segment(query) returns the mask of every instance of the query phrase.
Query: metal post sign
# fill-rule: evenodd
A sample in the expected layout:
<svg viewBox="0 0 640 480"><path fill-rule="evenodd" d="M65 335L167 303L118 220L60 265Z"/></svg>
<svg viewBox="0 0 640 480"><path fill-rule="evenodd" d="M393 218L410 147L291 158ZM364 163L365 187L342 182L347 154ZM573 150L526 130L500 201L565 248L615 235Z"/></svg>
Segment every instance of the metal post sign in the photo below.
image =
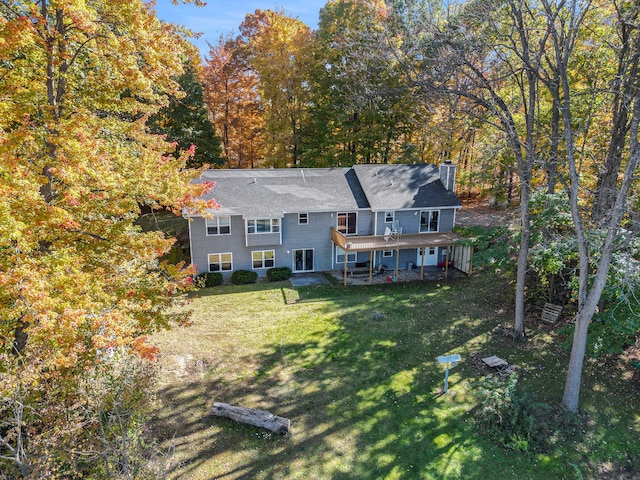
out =
<svg viewBox="0 0 640 480"><path fill-rule="evenodd" d="M461 357L458 353L453 355L441 356L437 357L438 362L441 364L446 364L446 368L444 386L443 393L446 393L448 390L449 367L456 367L457 363L461 361Z"/></svg>

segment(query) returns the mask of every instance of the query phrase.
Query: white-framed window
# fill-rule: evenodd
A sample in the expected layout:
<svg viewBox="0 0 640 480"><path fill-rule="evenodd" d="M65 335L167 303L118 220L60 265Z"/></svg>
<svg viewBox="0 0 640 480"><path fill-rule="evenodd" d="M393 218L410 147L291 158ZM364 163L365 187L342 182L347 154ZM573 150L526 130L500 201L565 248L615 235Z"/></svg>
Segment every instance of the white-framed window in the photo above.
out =
<svg viewBox="0 0 640 480"><path fill-rule="evenodd" d="M218 216L211 219L206 219L206 231L208 236L213 235L223 235L230 234L230 216Z"/></svg>
<svg viewBox="0 0 640 480"><path fill-rule="evenodd" d="M421 211L420 218L420 233L431 232L435 232L439 231L439 210L428 210L426 211Z"/></svg>
<svg viewBox="0 0 640 480"><path fill-rule="evenodd" d="M339 247L336 246L336 263L344 263L344 259L345 255L344 250ZM357 257L357 256L356 252L351 252L347 254L347 262L355 262Z"/></svg>
<svg viewBox="0 0 640 480"><path fill-rule="evenodd" d="M233 271L232 258L232 253L214 253L208 255L209 272Z"/></svg>
<svg viewBox="0 0 640 480"><path fill-rule="evenodd" d="M308 213L299 213L298 216L298 224L301 225L307 225L309 222L309 218Z"/></svg>
<svg viewBox="0 0 640 480"><path fill-rule="evenodd" d="M337 214L337 230L344 235L352 235L356 234L357 230L357 216L356 212L341 212Z"/></svg>
<svg viewBox="0 0 640 480"><path fill-rule="evenodd" d="M251 234L258 233L256 234L269 233L276 233L280 231L280 219L276 218L269 219L259 219L247 220L247 233Z"/></svg>
<svg viewBox="0 0 640 480"><path fill-rule="evenodd" d="M395 212L393 211L385 211L384 216L384 222L387 223L393 223L395 219Z"/></svg>
<svg viewBox="0 0 640 480"><path fill-rule="evenodd" d="M383 250L383 251L382 255L384 259L385 258L393 257L393 250Z"/></svg>
<svg viewBox="0 0 640 480"><path fill-rule="evenodd" d="M272 268L275 264L275 250L265 250L263 251L252 251L252 268L257 269Z"/></svg>

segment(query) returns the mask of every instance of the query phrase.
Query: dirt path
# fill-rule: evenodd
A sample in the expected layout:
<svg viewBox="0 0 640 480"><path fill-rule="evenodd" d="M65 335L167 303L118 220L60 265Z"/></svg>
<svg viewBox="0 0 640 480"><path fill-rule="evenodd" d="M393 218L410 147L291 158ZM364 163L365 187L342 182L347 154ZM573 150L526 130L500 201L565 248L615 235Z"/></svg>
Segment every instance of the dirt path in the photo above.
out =
<svg viewBox="0 0 640 480"><path fill-rule="evenodd" d="M515 207L507 209L501 209L488 206L486 200L473 198L471 199L460 199L464 207L456 213L456 224L464 226L481 226L485 227L496 226L504 226L512 222L517 215L517 211Z"/></svg>

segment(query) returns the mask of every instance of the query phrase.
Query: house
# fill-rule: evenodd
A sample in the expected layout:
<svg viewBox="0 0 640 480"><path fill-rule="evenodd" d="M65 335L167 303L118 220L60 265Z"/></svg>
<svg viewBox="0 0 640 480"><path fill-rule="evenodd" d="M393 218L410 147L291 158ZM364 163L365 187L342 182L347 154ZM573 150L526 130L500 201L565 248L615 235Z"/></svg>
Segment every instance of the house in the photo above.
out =
<svg viewBox="0 0 640 480"><path fill-rule="evenodd" d="M214 181L216 185L209 194L220 204L220 208L211 212L215 217L190 216L189 229L191 257L198 273L217 272L227 275L238 269L254 270L262 276L271 267L290 267L293 273L344 270L345 274L357 267L368 268L370 276L375 268L383 263L390 269L435 265L450 266L451 247L459 237L451 232L460 203L454 192L456 165L445 163L439 167L429 164L412 165L396 164L357 165L347 168L220 170L206 170L199 181Z"/></svg>

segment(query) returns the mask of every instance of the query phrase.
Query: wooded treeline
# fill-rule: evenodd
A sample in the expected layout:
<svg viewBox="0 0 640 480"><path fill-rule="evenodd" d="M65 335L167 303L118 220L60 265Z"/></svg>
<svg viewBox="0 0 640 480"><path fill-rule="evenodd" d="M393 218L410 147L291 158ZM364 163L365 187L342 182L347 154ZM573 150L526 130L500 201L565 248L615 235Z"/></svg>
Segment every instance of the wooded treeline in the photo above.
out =
<svg viewBox="0 0 640 480"><path fill-rule="evenodd" d="M506 148L507 139L486 123L486 115L470 111L465 100L428 92L410 74L407 56L390 55L390 41L406 46L414 24L405 23L411 18L401 2L356 1L330 1L320 12L319 28L314 31L298 20L286 16L282 11L260 10L248 15L239 27L240 35L221 39L211 47L203 69L205 102L222 144L222 160L214 163L225 168L296 167L320 167L343 166L361 163L419 163L452 160L458 164L459 194L487 193L502 205L517 198L517 178L515 160ZM426 15L440 15L435 4L419 6Z"/></svg>

